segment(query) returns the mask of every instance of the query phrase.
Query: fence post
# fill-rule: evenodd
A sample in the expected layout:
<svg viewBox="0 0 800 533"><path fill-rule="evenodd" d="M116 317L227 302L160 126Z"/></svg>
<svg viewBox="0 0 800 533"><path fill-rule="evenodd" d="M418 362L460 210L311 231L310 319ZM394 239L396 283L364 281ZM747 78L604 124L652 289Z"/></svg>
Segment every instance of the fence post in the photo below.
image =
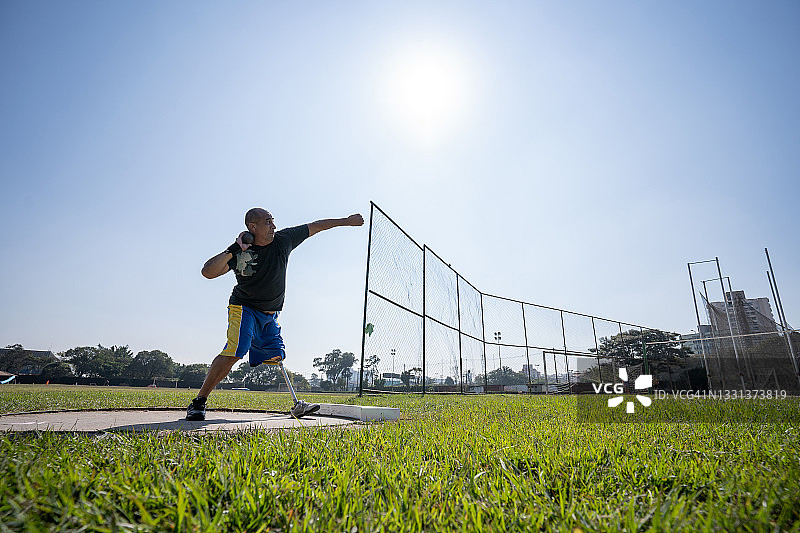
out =
<svg viewBox="0 0 800 533"><path fill-rule="evenodd" d="M488 379L486 359L486 352L485 329L485 321L484 312L483 297L483 293L480 293L481 309L482 331L483 354L484 370L484 393L488 393Z"/></svg>
<svg viewBox="0 0 800 533"><path fill-rule="evenodd" d="M562 335L564 350L565 365L567 374L568 382L568 389L571 393L572 390L571 385L572 385L568 360L565 330L564 321L564 313L562 309L560 312L562 332ZM557 380L557 373L556 378Z"/></svg>
<svg viewBox="0 0 800 533"><path fill-rule="evenodd" d="M545 378L545 394L549 394L550 390L549 389L549 380L547 368L546 355L547 354L546 350L542 350L542 355L544 368Z"/></svg>
<svg viewBox="0 0 800 533"><path fill-rule="evenodd" d="M365 290L362 329L362 340L361 361L359 379L359 397L363 396L363 372L365 357L366 322L367 316L367 305L369 285L369 272L371 248L371 243L373 223L374 203L370 201L370 220L368 238L367 263L366 269Z"/></svg>
<svg viewBox="0 0 800 533"><path fill-rule="evenodd" d="M526 354L526 358L528 371L528 393L530 394L532 391L531 367L530 363L529 352L528 344L529 345L527 333L527 328L525 316L525 304L521 302L524 334Z"/></svg>
<svg viewBox="0 0 800 533"><path fill-rule="evenodd" d="M599 351L599 345L597 339L595 320L594 316L592 316L591 319L593 329L593 333L596 351L596 356L598 367L598 378L600 383L603 383L602 374L602 368L600 360Z"/></svg>
<svg viewBox="0 0 800 533"><path fill-rule="evenodd" d="M459 285L460 275L454 271L456 275L457 310L458 337L459 357L459 369L460 393L464 395L464 378L463 363L462 346L461 331L460 308L460 283Z"/></svg>
<svg viewBox="0 0 800 533"><path fill-rule="evenodd" d="M646 349L646 345L644 335L644 329L641 327L639 327L642 347L644 367L644 374L650 374L649 369L649 363L647 358ZM669 371L669 366L668 369ZM669 361L668 362L669 365Z"/></svg>
<svg viewBox="0 0 800 533"><path fill-rule="evenodd" d="M422 394L425 395L426 381L426 317L427 319L426 310L426 267L427 245L423 245L423 271L422 275L423 279L422 281L423 285L422 289L423 291L423 300L422 319L423 323L422 338Z"/></svg>
<svg viewBox="0 0 800 533"><path fill-rule="evenodd" d="M622 347L627 354L629 359L631 359L629 350L625 341L624 336L620 322L617 322L619 331L620 338L620 342ZM614 372L615 380L618 379L619 374L618 372L618 368L613 368Z"/></svg>

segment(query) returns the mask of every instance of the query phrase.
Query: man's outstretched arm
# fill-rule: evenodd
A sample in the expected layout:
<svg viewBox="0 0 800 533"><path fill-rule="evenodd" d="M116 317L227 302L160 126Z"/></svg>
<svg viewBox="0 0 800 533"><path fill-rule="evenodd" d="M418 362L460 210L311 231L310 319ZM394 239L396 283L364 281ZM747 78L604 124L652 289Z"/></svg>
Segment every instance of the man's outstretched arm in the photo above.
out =
<svg viewBox="0 0 800 533"><path fill-rule="evenodd" d="M326 219L320 220L307 224L309 232L309 237L321 231L341 226L361 226L365 223L363 217L359 214L353 214L346 218L336 219Z"/></svg>

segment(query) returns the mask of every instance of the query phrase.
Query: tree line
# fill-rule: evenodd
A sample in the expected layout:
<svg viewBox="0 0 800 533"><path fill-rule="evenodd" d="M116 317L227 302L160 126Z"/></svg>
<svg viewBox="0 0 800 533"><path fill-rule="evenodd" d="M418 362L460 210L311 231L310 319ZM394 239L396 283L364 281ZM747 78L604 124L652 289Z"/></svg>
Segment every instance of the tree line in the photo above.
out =
<svg viewBox="0 0 800 533"><path fill-rule="evenodd" d="M172 379L192 383L203 382L210 365L201 363L185 365L174 361L168 354L160 350L145 350L134 354L127 345L106 347L101 345L75 347L56 354L25 349L21 344L13 344L0 351L0 371L18 375L35 375L47 380L61 378L91 378L101 380L123 379L138 380ZM345 390L353 374L352 368L355 361L353 352L343 352L337 348L324 356L315 358L313 365L323 373L326 379L321 379L314 373L310 381L303 375L286 369L296 389L303 390L318 388L325 390ZM232 384L267 386L279 386L285 382L278 366L260 365L252 369L245 359L222 382Z"/></svg>
<svg viewBox="0 0 800 533"><path fill-rule="evenodd" d="M67 378L71 377L104 379L106 380L123 378L135 380L174 379L190 382L202 382L209 367L207 364L192 364L186 365L176 362L166 353L160 350L145 350L134 354L127 345L106 347L101 345L76 347L56 354L26 350L20 343L7 346L0 354L0 370L15 374L30 374L37 375L44 379Z"/></svg>

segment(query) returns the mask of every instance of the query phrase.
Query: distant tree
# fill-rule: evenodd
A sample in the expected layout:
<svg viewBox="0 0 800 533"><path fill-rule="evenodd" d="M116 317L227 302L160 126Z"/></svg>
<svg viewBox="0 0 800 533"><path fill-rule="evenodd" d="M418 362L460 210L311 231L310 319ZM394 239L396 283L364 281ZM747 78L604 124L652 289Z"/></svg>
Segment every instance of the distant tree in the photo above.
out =
<svg viewBox="0 0 800 533"><path fill-rule="evenodd" d="M488 384L493 385L523 385L528 383L528 378L527 374L520 372L516 372L507 366L503 366L502 368L491 371L487 373L488 380ZM482 375L479 380L479 384L482 380Z"/></svg>
<svg viewBox="0 0 800 533"><path fill-rule="evenodd" d="M63 361L55 361L45 364L42 369L41 378L48 380L69 377L74 377L74 375L70 365Z"/></svg>
<svg viewBox="0 0 800 533"><path fill-rule="evenodd" d="M169 355L159 350L151 351L140 351L130 363L124 372L127 377L135 379L145 379L149 380L157 377L170 378L175 376L175 363Z"/></svg>
<svg viewBox="0 0 800 533"><path fill-rule="evenodd" d="M310 385L312 388L316 388L320 387L320 379L318 375L319 374L313 373L311 374L311 378L309 381Z"/></svg>
<svg viewBox="0 0 800 533"><path fill-rule="evenodd" d="M204 381L206 375L210 367L208 364L201 364L193 364L181 366L177 373L178 373L178 378L182 381L193 383L198 383Z"/></svg>
<svg viewBox="0 0 800 533"><path fill-rule="evenodd" d="M413 376L413 374L409 371L404 370L400 375L400 381L405 385L406 389L410 389L410 383Z"/></svg>
<svg viewBox="0 0 800 533"><path fill-rule="evenodd" d="M282 380L281 372L278 366L268 365L262 364L249 370L245 377L244 381L245 385L250 384L265 386L272 386L277 385L279 379Z"/></svg>
<svg viewBox="0 0 800 533"><path fill-rule="evenodd" d="M328 381L335 383L339 382L339 378L343 377L348 378L352 373L352 367L355 361L355 357L353 353L349 352L342 352L338 349L334 349L323 358L318 357L313 359L313 366L320 369L326 376Z"/></svg>
<svg viewBox="0 0 800 533"><path fill-rule="evenodd" d="M113 346L109 348L99 345L95 347L79 347L68 350L62 354L65 361L72 365L76 376L83 377L112 379L111 378L124 377L127 368L133 360L132 351L126 346Z"/></svg>
<svg viewBox="0 0 800 533"><path fill-rule="evenodd" d="M455 385L455 382L453 378L449 376L445 379L444 385L451 386Z"/></svg>
<svg viewBox="0 0 800 533"><path fill-rule="evenodd" d="M618 371L616 366L609 362L603 362L599 365L595 365L582 372L582 378L590 382L614 382L619 381L618 374L614 373Z"/></svg>
<svg viewBox="0 0 800 533"><path fill-rule="evenodd" d="M109 348L98 346L99 350L98 354L97 363L99 367L99 377L109 379L114 378L125 377L125 371L130 363L133 361L133 354L127 345L123 346L112 346Z"/></svg>
<svg viewBox="0 0 800 533"><path fill-rule="evenodd" d="M646 355L650 373L671 366L685 366L686 358L691 355L691 349L682 345L679 334L655 329L640 330L635 328L619 334L600 338L597 350L593 348L589 351L599 354L600 358L613 360L617 366L633 366L642 363Z"/></svg>
<svg viewBox="0 0 800 533"><path fill-rule="evenodd" d="M72 366L74 374L78 377L98 377L98 371L95 362L97 356L98 348L89 346L76 347L60 353L59 355Z"/></svg>
<svg viewBox="0 0 800 533"><path fill-rule="evenodd" d="M292 372L287 369L287 373L288 373L295 389L298 390L310 390L311 388L309 381L301 374Z"/></svg>
<svg viewBox="0 0 800 533"><path fill-rule="evenodd" d="M352 368L345 368L342 372L340 379L340 381L341 381L345 382L341 388L342 390L346 389L347 385L352 377L353 376L353 372Z"/></svg>
<svg viewBox="0 0 800 533"><path fill-rule="evenodd" d="M27 373L40 374L42 378L47 379L71 375L71 370L69 366L54 355L47 352L38 352L31 350L27 350L20 344L13 344L6 347L0 354L0 370L14 374Z"/></svg>
<svg viewBox="0 0 800 533"><path fill-rule="evenodd" d="M380 361L380 359L376 353L366 358L365 359L363 367L364 369L364 376L369 378L374 387L375 378L377 374L377 367Z"/></svg>
<svg viewBox="0 0 800 533"><path fill-rule="evenodd" d="M228 383L234 383L241 382L244 378L249 372L251 367L247 361L241 361L236 369L232 370L223 380L223 382Z"/></svg>
<svg viewBox="0 0 800 533"><path fill-rule="evenodd" d="M285 383L285 380L279 366L262 364L256 367L250 367L248 361L242 361L237 369L229 373L225 381L229 383L242 383L246 388L249 384L270 387L278 387ZM310 386L308 380L300 374L287 369L287 373L295 389L300 390L309 390Z"/></svg>
<svg viewBox="0 0 800 533"><path fill-rule="evenodd" d="M419 380L421 379L422 367L414 367L407 370L405 370L400 374L400 378L401 382L405 385L406 389L410 388L413 379L415 386L419 386Z"/></svg>
<svg viewBox="0 0 800 533"><path fill-rule="evenodd" d="M0 370L15 374L19 373L25 369L30 369L37 368L45 364L29 350L25 350L21 344L7 345L4 351L0 355Z"/></svg>

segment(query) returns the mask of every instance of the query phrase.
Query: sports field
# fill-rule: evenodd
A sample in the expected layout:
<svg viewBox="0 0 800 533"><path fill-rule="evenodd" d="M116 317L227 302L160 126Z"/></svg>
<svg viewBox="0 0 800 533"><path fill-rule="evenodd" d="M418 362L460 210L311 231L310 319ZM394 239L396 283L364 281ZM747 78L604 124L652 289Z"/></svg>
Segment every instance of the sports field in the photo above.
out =
<svg viewBox="0 0 800 533"><path fill-rule="evenodd" d="M475 396L412 396L338 397L305 395L308 400L400 407L402 420L339 429L197 435L184 433L131 435L9 434L0 435L0 530L97 530L253 531L272 530L348 531L497 531L510 530L615 531L800 530L800 427L796 424L716 424L682 423L615 424L577 423L574 415L575 397ZM147 406L185 406L196 391L39 386L7 386L0 389L0 413L48 409ZM223 391L214 394L208 406L288 410L289 402L286 394Z"/></svg>

